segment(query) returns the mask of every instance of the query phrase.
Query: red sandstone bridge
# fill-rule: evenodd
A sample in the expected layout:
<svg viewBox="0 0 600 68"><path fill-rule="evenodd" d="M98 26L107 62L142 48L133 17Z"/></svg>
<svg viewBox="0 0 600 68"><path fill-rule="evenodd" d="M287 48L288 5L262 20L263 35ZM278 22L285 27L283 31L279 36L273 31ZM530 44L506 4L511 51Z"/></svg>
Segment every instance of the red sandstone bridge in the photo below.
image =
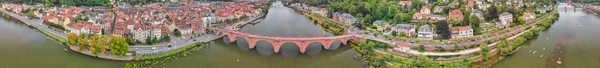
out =
<svg viewBox="0 0 600 68"><path fill-rule="evenodd" d="M298 46L301 53L305 52L307 47L312 43L317 42L321 43L325 49L329 49L332 44L336 41L340 41L343 43L342 44L346 45L349 40L363 40L362 38L357 35L353 34L349 34L337 36L323 37L323 36L303 37L280 36L268 36L242 32L238 31L222 29L214 29L210 28L208 29L212 31L218 36L222 36L226 35L230 42L234 42L237 40L237 36L247 40L249 45L250 50L251 49L255 47L257 42L263 40L269 42L274 48L274 52L277 53L279 52L281 46L284 44L289 42L294 43Z"/></svg>

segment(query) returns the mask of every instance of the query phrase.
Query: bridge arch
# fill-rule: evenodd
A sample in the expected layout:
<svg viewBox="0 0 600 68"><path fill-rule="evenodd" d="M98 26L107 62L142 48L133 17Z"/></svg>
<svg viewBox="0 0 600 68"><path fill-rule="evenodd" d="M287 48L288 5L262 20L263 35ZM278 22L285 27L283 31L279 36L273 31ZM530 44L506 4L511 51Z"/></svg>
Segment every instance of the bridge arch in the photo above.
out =
<svg viewBox="0 0 600 68"><path fill-rule="evenodd" d="M308 46L307 46L305 54L312 55L316 55L320 53L321 53L322 49L323 51L323 45L321 43L315 42L311 42L313 43L308 44Z"/></svg>
<svg viewBox="0 0 600 68"><path fill-rule="evenodd" d="M280 50L280 54L284 56L285 57L291 57L299 55L301 50L299 45L296 44L292 42L284 42L286 43L282 44L280 48L283 50Z"/></svg>
<svg viewBox="0 0 600 68"><path fill-rule="evenodd" d="M259 54L266 56L269 56L275 54L274 50L273 52L274 48L271 43L270 43L265 40L260 40L256 42L256 47L254 47L256 51L257 50Z"/></svg>

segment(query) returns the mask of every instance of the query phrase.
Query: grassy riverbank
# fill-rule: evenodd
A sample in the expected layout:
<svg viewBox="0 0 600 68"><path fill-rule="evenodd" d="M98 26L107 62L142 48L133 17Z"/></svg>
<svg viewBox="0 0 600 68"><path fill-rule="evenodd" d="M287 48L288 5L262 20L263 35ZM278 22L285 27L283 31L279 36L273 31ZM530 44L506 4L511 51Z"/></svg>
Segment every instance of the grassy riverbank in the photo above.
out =
<svg viewBox="0 0 600 68"><path fill-rule="evenodd" d="M516 52L520 47L521 46L527 42L532 40L539 35L540 32L547 30L558 18L558 14L554 13L556 14L551 15L546 19L536 24L539 27L535 28L531 28L533 29L529 31L524 33L524 34L512 40L506 40L506 42L502 42L496 46L497 51L496 53L492 53L493 55L493 57L488 60L477 61L477 63L473 63L472 67L475 68L487 68L500 61L504 58L509 56L513 54L512 53Z"/></svg>
<svg viewBox="0 0 600 68"><path fill-rule="evenodd" d="M171 51L164 53L154 55L144 56L136 57L132 60L138 61L143 60L158 59L172 56L173 55L179 54L185 51L187 51L191 49L197 48L201 49L209 45L209 44L201 42L196 42L198 43L191 44L187 46Z"/></svg>
<svg viewBox="0 0 600 68"><path fill-rule="evenodd" d="M443 68L470 68L468 67L477 68L487 68L491 66L500 61L518 50L520 46L533 39L541 32L548 28L558 19L558 15L555 10L550 16L549 14L547 18L540 18L544 19L536 23L537 27L533 27L512 39L501 38L500 41L495 41L495 48L487 47L478 47L483 49L482 51L476 52L467 56L459 55L461 56L426 56L407 54L398 53L398 54L388 52L383 48L377 46L376 42L370 41L363 42L357 43L351 43L358 53L356 57L361 57L363 61L368 67L377 68L399 68L420 67ZM445 58L458 57L463 59L447 60L436 60L441 57Z"/></svg>

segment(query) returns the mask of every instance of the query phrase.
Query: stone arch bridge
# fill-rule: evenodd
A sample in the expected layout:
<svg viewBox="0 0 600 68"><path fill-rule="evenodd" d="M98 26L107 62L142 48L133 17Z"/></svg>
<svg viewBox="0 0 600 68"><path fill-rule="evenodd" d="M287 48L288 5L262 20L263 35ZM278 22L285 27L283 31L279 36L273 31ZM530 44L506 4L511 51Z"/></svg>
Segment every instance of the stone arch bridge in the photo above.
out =
<svg viewBox="0 0 600 68"><path fill-rule="evenodd" d="M228 36L223 38L228 38L230 42L234 42L238 39L236 38L239 37L246 39L248 42L250 50L251 49L255 47L258 41L264 40L271 44L272 44L275 53L277 53L280 51L280 47L284 44L290 42L295 44L298 46L301 53L304 53L309 45L310 44L316 42L318 42L322 44L325 49L329 50L330 46L336 41L340 41L345 45L347 44L349 40L356 40L360 41L365 40L355 34L348 34L337 36L322 37L324 36L301 37L295 36L296 37L290 36L269 36L261 35L250 33L246 33L238 31L233 30L221 29L216 29L208 28L218 36L226 36L224 35Z"/></svg>

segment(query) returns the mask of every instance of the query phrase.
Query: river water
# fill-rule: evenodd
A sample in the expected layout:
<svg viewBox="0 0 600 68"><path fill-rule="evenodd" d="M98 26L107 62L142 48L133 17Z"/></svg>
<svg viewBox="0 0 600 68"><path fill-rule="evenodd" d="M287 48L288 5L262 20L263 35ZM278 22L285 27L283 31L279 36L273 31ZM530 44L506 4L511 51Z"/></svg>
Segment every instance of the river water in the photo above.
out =
<svg viewBox="0 0 600 68"><path fill-rule="evenodd" d="M90 56L85 55L72 51L66 51L63 45L59 44L52 40L47 38L47 36L28 26L15 20L8 19L3 16L0 19L0 68L49 68L47 67L56 68L116 68L123 67L124 62L114 61L97 58Z"/></svg>
<svg viewBox="0 0 600 68"><path fill-rule="evenodd" d="M600 68L600 58L600 49L600 29L600 18L592 13L584 11L579 8L575 11L572 6L562 3L557 7L560 16L557 22L550 27L549 30L541 32L539 36L535 39L522 46L520 50L513 55L506 58L493 66L495 68L543 68L545 64L549 57L553 55L553 51L559 43L559 39L567 39L565 48L564 55L562 55L566 58L561 58L563 63L564 67L569 68ZM534 55L531 51L538 51ZM539 57L543 55L543 57Z"/></svg>
<svg viewBox="0 0 600 68"><path fill-rule="evenodd" d="M306 53L303 54L299 52L298 48L295 44L289 43L284 44L284 45L279 53L274 53L272 47L267 43L263 41L259 41L257 47L253 49L249 49L247 43L244 39L240 39L236 42L230 43L224 39L219 39L210 43L211 45L201 50L195 51L190 55L167 62L166 65L158 66L160 68L249 68L359 68L363 65L358 61L354 60L355 51L350 46L342 45L339 42L332 46L332 50L325 50L319 43L314 43L310 45ZM85 55L72 51L65 51L64 46L57 43L36 30L31 28L26 25L4 17L0 17L0 68L90 68L120 68L124 66L125 62L108 60ZM242 32L254 33L263 35L276 36L324 36L322 35L332 36L332 34L326 32L307 18L290 8L284 7L280 3L276 4L280 7L273 7L264 19L259 23L243 27Z"/></svg>
<svg viewBox="0 0 600 68"><path fill-rule="evenodd" d="M167 65L160 67L169 68L236 68L358 68L363 67L361 63L353 58L353 57L356 52L350 46L342 45L338 42L335 50L324 50L320 44L314 43L309 46L307 52L303 54L300 53L298 47L292 43L285 43L279 53L274 53L273 48L270 44L265 41L258 41L257 46L253 49L249 49L247 41L239 36L237 41L229 44L226 38L211 42L211 46L193 53L192 54L167 63ZM274 2L273 5L266 16L261 22L254 24L249 24L241 28L242 32L271 36L319 36L326 35L331 36L332 34L326 32L306 17L296 12L292 9L284 6L279 2Z"/></svg>

